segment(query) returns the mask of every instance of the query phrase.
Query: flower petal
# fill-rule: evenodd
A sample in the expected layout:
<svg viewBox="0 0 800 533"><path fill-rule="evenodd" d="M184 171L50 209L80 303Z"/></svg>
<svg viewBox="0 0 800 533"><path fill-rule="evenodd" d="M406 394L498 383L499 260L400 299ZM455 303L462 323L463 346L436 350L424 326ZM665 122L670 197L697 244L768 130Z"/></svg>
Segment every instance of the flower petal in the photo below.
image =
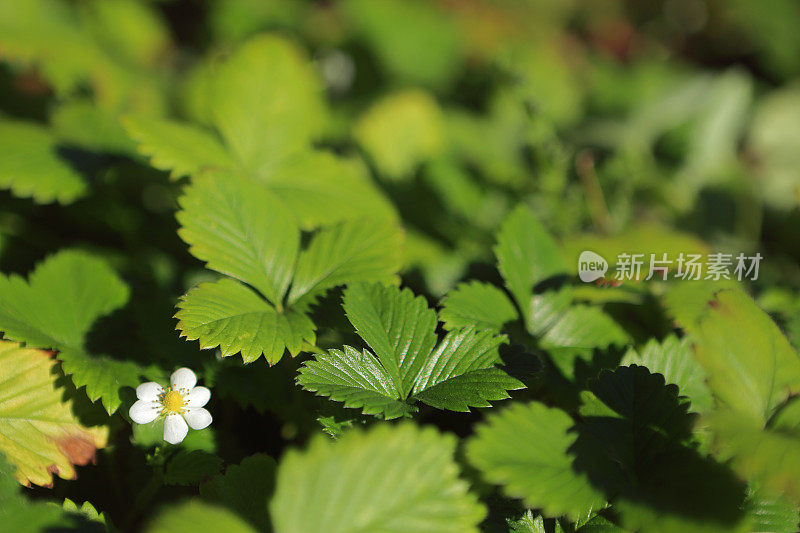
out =
<svg viewBox="0 0 800 533"><path fill-rule="evenodd" d="M188 407L202 407L209 401L211 393L207 387L197 386L192 389L183 397Z"/></svg>
<svg viewBox="0 0 800 533"><path fill-rule="evenodd" d="M206 409L197 407L190 407L185 409L184 417L189 426L193 429L198 430L204 429L210 425L212 421L212 416Z"/></svg>
<svg viewBox="0 0 800 533"><path fill-rule="evenodd" d="M182 415L176 414L172 414L165 417L163 437L165 441L171 444L178 444L185 438L188 432L188 426Z"/></svg>
<svg viewBox="0 0 800 533"><path fill-rule="evenodd" d="M152 402L158 400L158 396L163 393L163 387L157 383L153 382L148 382L142 384L138 386L136 390L136 394L138 399Z"/></svg>
<svg viewBox="0 0 800 533"><path fill-rule="evenodd" d="M160 402L142 400L138 400L131 407L129 411L129 415L133 422L140 424L146 424L151 422L156 419L161 410L161 406Z"/></svg>
<svg viewBox="0 0 800 533"><path fill-rule="evenodd" d="M174 390L185 389L187 392L193 388L194 388L197 382L197 378L194 372L188 368L182 367L173 372L170 379L172 389Z"/></svg>

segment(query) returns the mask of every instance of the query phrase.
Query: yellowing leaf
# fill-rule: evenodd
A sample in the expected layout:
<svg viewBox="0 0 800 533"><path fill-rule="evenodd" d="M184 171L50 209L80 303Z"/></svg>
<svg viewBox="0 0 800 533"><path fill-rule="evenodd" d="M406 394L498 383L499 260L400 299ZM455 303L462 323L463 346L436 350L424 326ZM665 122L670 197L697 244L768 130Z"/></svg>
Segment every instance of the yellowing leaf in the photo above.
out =
<svg viewBox="0 0 800 533"><path fill-rule="evenodd" d="M16 476L21 484L51 485L55 474L64 479L76 478L75 465L84 465L94 460L97 449L105 446L108 434L107 428L86 428L72 415L70 402L62 402L62 392L55 387L56 374L52 371L56 363L46 351L21 347L18 343L0 341L0 450L6 457L7 461L16 467Z"/></svg>
<svg viewBox="0 0 800 533"><path fill-rule="evenodd" d="M767 314L760 310L753 300L739 288L728 288L714 291L711 284L685 283L674 288L666 295L667 306L679 324L692 335L697 360L707 373L709 387L716 397L740 415L760 424L765 424L788 396L800 392L800 358L783 334Z"/></svg>

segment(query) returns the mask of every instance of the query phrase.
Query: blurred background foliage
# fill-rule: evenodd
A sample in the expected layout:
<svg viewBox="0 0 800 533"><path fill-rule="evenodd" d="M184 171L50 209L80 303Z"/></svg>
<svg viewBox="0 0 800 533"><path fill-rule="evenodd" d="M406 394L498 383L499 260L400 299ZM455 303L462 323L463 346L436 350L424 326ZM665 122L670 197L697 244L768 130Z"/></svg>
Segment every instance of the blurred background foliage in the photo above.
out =
<svg viewBox="0 0 800 533"><path fill-rule="evenodd" d="M177 338L172 317L177 298L209 275L177 236L174 214L183 184L154 169L121 124L127 116L168 117L210 125L207 98L216 63L252 37L265 32L285 37L307 56L329 107L306 118L315 123L317 144L364 166L395 207L406 231L403 282L435 302L461 280L475 278L498 282L492 251L496 229L518 201L530 205L544 225L570 249L580 250L587 239L607 250L690 251L697 248L736 253L760 251L765 258L754 292L800 346L800 215L800 5L794 0L343 0L339 1L249 0L0 0L0 207L0 271L26 273L38 260L63 247L86 248L107 258L132 287L131 303L93 329L91 341L102 353L170 366L206 361L205 378L220 397L213 410L221 425L187 445L236 458L255 451L276 452L315 430L318 401L293 385L296 362L286 359L274 368L198 357L197 345ZM103 456L98 466L85 469L87 479L130 476L132 493L137 489L136 467L153 435L132 435L141 446ZM341 341L337 328L349 332L333 293L316 310L321 346ZM91 483L55 489L115 513L110 494L73 494L68 491L90 491ZM288 89L306 90L304 73L283 71ZM236 434L237 424L249 416L262 421ZM119 419L115 431L123 436L131 430ZM585 289L581 298L597 298L597 292ZM455 429L461 416L448 414Z"/></svg>

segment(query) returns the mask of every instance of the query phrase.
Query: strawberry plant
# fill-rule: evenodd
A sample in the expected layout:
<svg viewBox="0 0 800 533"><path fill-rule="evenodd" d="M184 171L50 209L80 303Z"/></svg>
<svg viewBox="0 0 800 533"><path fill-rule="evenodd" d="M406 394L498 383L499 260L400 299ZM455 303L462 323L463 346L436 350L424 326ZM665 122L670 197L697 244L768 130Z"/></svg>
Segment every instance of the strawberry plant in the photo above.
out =
<svg viewBox="0 0 800 533"><path fill-rule="evenodd" d="M488 532L583 533L796 532L800 523L800 261L796 244L800 182L799 7L791 1L551 3L490 0L270 0L0 0L0 533L61 531L134 532Z"/></svg>

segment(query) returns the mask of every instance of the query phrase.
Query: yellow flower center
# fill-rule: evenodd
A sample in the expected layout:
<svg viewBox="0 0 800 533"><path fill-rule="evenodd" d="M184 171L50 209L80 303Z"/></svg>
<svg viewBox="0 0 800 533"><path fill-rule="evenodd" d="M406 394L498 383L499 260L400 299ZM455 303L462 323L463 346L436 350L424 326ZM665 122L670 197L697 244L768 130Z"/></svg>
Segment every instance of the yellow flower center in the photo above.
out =
<svg viewBox="0 0 800 533"><path fill-rule="evenodd" d="M162 403L164 410L168 413L182 413L184 403L182 395L177 391L169 391L164 394L162 399Z"/></svg>

